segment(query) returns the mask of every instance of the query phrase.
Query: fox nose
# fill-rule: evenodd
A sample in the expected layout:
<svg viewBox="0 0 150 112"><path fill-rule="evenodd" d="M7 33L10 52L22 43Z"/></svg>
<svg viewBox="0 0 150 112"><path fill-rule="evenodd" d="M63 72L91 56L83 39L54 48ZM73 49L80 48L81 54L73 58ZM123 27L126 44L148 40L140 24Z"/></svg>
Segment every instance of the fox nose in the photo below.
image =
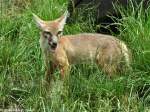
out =
<svg viewBox="0 0 150 112"><path fill-rule="evenodd" d="M53 42L55 43L52 43L51 47L54 48L58 47L57 46L57 43Z"/></svg>

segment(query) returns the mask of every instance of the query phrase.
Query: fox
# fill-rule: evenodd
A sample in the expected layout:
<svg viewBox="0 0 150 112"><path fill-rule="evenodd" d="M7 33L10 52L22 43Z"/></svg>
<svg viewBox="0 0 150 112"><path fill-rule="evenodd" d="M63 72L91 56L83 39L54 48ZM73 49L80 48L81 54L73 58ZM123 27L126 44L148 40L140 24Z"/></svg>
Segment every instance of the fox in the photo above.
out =
<svg viewBox="0 0 150 112"><path fill-rule="evenodd" d="M66 11L63 15L58 18L57 19L48 21L49 20L44 20L39 17L33 13L33 18L37 26L40 30L40 36L41 34L39 41L42 52L44 59L46 69L45 73L46 81L49 81L48 82L52 79L54 79L53 74L55 69L58 68L60 71L60 75L62 80L64 80L67 75L69 74L70 66L74 64L94 63L99 67L102 72L106 73L108 77L112 77L116 74L130 67L130 62L131 62L129 49L128 49L126 44L124 42L113 36L104 34L96 33L85 33L70 35L63 35L63 30L67 20L68 16L68 11Z"/></svg>

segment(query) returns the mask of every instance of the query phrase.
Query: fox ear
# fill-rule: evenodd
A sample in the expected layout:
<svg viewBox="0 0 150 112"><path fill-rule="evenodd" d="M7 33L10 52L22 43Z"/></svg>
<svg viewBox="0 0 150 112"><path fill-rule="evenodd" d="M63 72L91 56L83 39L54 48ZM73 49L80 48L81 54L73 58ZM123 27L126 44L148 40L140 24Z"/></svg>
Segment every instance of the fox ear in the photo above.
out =
<svg viewBox="0 0 150 112"><path fill-rule="evenodd" d="M41 29L42 31L44 29L45 23L45 22L36 15L33 13L32 13L34 21L36 22L37 27Z"/></svg>
<svg viewBox="0 0 150 112"><path fill-rule="evenodd" d="M62 31L64 27L64 26L66 23L66 21L69 16L69 12L67 11L57 20L59 23L59 30Z"/></svg>

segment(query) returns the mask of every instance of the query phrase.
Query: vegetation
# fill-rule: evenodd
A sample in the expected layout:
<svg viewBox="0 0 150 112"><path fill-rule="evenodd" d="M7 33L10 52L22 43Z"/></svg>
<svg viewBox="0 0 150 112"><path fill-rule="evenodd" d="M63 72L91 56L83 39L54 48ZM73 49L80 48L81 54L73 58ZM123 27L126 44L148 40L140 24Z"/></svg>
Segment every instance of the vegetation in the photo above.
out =
<svg viewBox="0 0 150 112"><path fill-rule="evenodd" d="M132 65L133 69L132 73L121 74L123 75L112 80L98 70L96 66L87 65L73 66L70 75L70 79L65 90L63 89L63 85L59 77L59 71L56 71L54 75L57 79L52 85L50 89L47 89L44 85L44 66L39 45L39 31L36 27L32 19L32 12L38 15L45 20L52 20L58 17L66 10L67 0L2 0L0 22L0 95L0 110L14 108L23 109L26 111L32 111L39 112L37 111L50 112L111 112L150 112L150 12L149 8L145 14L140 6L138 9L131 7L129 11L120 8L122 19L118 19L114 18L119 28L120 33L117 37L125 42L131 50L133 57ZM95 29L92 24L86 24L86 22L81 21L66 25L64 34L74 34L84 32L95 32Z"/></svg>

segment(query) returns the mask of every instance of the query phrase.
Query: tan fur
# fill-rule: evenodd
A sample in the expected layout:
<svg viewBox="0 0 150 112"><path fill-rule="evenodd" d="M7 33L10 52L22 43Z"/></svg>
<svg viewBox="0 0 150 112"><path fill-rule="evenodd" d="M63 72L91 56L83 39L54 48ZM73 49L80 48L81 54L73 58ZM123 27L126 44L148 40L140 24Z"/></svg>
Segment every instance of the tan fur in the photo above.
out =
<svg viewBox="0 0 150 112"><path fill-rule="evenodd" d="M45 22L36 16L34 15L35 19L37 22L42 30L42 32L45 31L51 32L52 36L52 38L56 37L58 38L56 50L50 50L52 49L48 43L48 39L44 38L41 34L40 43L40 45L43 52L45 62L47 70L46 75L48 80L48 77L52 77L53 70L57 68L56 67L60 68L62 78L64 78L68 71L69 71L69 67L71 64L82 63L97 63L98 66L111 77L112 76L118 73L120 68L122 72L123 70L122 65L121 65L123 60L128 67L130 65L129 52L126 45L121 41L114 37L109 35L99 34L86 33L74 35L68 35L59 37L57 34L58 31L63 28L65 20L67 15L64 15L58 19L54 21L50 21ZM42 24L37 21L42 21Z"/></svg>

